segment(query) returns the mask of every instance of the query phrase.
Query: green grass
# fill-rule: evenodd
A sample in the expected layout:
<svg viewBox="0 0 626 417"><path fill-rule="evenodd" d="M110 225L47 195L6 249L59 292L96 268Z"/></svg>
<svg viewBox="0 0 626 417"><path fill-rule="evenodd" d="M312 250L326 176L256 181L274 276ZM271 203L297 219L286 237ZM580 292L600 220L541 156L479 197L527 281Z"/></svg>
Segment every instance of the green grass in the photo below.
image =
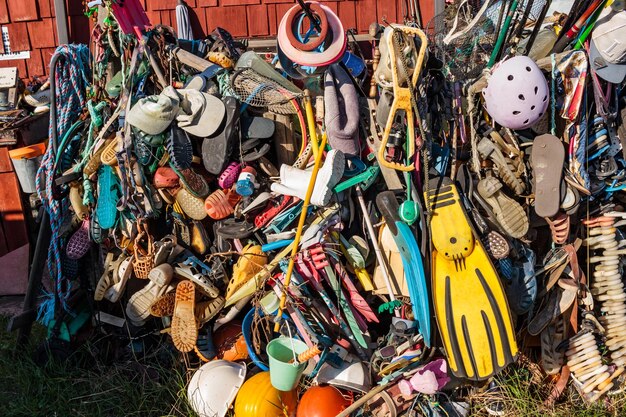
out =
<svg viewBox="0 0 626 417"><path fill-rule="evenodd" d="M538 365L522 359L518 364L510 367L497 377L499 389L491 392L487 391L471 396L474 416L489 416L484 409L484 405L497 401L503 405L505 416L526 417L595 417L626 416L626 394L622 393L605 396L593 404L587 404L578 394L574 387L570 383L563 394L555 404L550 406L544 404L545 399L549 397L553 382L542 373Z"/></svg>
<svg viewBox="0 0 626 417"><path fill-rule="evenodd" d="M105 364L94 358L94 346L87 343L64 365L56 363L41 368L31 359L37 345L44 337L43 328L35 326L29 347L15 352L15 335L5 332L7 319L0 316L0 416L5 417L70 417L175 416L196 416L187 406L184 373L173 368L151 364L146 361Z"/></svg>
<svg viewBox="0 0 626 417"><path fill-rule="evenodd" d="M41 368L32 359L36 347L44 338L43 327L36 325L33 332L30 345L17 352L15 348L15 335L5 332L7 319L0 315L0 417L111 417L140 416L195 417L186 400L186 386L187 376L178 356L172 354L164 348L147 358L118 359L103 361L102 345L94 341L86 343L63 365L57 363ZM608 396L593 404L585 404L570 384L563 397L553 406L547 407L542 404L548 396L551 384L541 372L536 364L524 360L515 366L509 368L498 377L499 390L479 392L469 395L472 406L471 416L488 416L483 405L496 401L502 404L505 416L524 417L605 417L626 415L626 393Z"/></svg>

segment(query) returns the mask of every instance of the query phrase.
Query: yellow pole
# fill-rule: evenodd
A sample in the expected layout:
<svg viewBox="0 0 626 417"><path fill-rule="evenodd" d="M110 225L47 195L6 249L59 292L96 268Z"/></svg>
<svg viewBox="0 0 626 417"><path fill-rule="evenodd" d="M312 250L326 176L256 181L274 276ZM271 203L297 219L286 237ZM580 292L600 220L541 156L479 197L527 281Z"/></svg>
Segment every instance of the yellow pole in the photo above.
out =
<svg viewBox="0 0 626 417"><path fill-rule="evenodd" d="M295 257L297 253L307 215L308 208L322 160L323 150L326 144L327 138L324 133L320 144L317 143L316 129L311 100L308 90L306 90L304 100L310 138L312 145L313 153L315 157L315 161L311 177L308 186L298 224L284 281L284 289L282 294L274 328L274 332L278 332L280 327L280 319L286 303L286 292L289 287L295 263Z"/></svg>

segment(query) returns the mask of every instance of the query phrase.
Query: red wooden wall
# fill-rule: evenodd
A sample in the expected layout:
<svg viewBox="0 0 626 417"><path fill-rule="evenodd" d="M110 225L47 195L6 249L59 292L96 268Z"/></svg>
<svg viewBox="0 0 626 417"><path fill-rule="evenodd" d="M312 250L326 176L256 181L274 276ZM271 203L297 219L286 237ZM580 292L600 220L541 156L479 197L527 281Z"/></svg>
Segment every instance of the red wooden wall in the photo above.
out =
<svg viewBox="0 0 626 417"><path fill-rule="evenodd" d="M194 30L204 34L213 30L217 25L229 30L234 37L261 37L275 35L278 23L289 8L293 6L295 0L187 0L188 6L192 9L194 16L190 16ZM342 21L345 29L354 28L361 33L367 32L369 25L378 19L382 24L382 18L393 23L401 19L401 0L346 0L332 1L320 0L327 6L337 13ZM152 23L159 22L176 27L175 8L178 0L146 0L148 15Z"/></svg>
<svg viewBox="0 0 626 417"><path fill-rule="evenodd" d="M11 52L30 51L31 58L27 60L18 60L0 61L0 67L18 66L20 78L27 78L46 74L48 64L57 44L56 27L54 16L54 5L53 0L0 0L0 25L8 27L10 40ZM66 0L68 5L67 10L70 36L77 42L89 42L88 20L82 13L82 0ZM4 53L4 46L0 43L0 52Z"/></svg>
<svg viewBox="0 0 626 417"><path fill-rule="evenodd" d="M28 60L18 60L0 61L0 67L18 66L21 78L26 78L46 74L48 65L57 43L56 27L53 0L0 0L0 25L8 28L13 52L30 50L32 57ZM196 39L206 35L218 25L230 31L234 37L265 37L275 35L278 23L286 11L294 4L296 0L186 0L190 9L190 18ZM360 33L366 33L371 22L380 21L396 22L402 19L401 5L404 0L336 0L332 1L320 0L338 14L346 29L355 28ZM91 20L83 15L82 0L66 0L70 41L77 43L88 43L92 27ZM153 25L160 23L176 27L175 9L178 0L141 0ZM424 22L428 22L433 12L433 0L421 0ZM0 53L4 53L4 47L0 41Z"/></svg>

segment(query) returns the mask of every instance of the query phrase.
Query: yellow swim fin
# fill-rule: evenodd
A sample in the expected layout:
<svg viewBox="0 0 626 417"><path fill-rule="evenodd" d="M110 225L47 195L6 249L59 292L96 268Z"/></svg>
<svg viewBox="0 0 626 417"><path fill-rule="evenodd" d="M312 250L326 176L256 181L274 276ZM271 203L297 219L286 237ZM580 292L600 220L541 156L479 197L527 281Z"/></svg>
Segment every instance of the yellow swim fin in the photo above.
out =
<svg viewBox="0 0 626 417"><path fill-rule="evenodd" d="M485 380L516 360L518 350L510 312L502 285L492 264L479 240L475 239L471 226L464 210L456 187L450 179L445 177L431 179L427 196L431 217L430 229L433 247L432 256L432 288L435 313L450 367L455 376L475 380Z"/></svg>

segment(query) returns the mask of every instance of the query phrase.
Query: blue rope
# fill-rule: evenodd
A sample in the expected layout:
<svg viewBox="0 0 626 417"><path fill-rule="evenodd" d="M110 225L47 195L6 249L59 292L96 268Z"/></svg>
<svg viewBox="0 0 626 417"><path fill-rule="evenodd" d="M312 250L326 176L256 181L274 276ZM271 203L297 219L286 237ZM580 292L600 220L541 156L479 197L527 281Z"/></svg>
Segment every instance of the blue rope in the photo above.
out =
<svg viewBox="0 0 626 417"><path fill-rule="evenodd" d="M38 312L38 320L47 326L53 318L57 309L56 302L60 302L60 307L72 315L67 303L71 287L68 279L63 272L61 251L65 246L65 239L60 233L65 217L70 214L68 199L58 201L53 198L53 186L55 158L53 146L49 146L44 156L38 171L36 181L37 193L42 202L44 208L49 215L51 230L51 238L48 253L47 265L50 276L55 285L52 294L44 293L43 300ZM49 126L49 137L63 138L81 113L86 104L86 94L91 74L89 65L90 61L90 53L87 45L62 45L56 49L55 56L59 55L54 75L58 91L54 91L56 101L57 131L53 132L53 119Z"/></svg>

